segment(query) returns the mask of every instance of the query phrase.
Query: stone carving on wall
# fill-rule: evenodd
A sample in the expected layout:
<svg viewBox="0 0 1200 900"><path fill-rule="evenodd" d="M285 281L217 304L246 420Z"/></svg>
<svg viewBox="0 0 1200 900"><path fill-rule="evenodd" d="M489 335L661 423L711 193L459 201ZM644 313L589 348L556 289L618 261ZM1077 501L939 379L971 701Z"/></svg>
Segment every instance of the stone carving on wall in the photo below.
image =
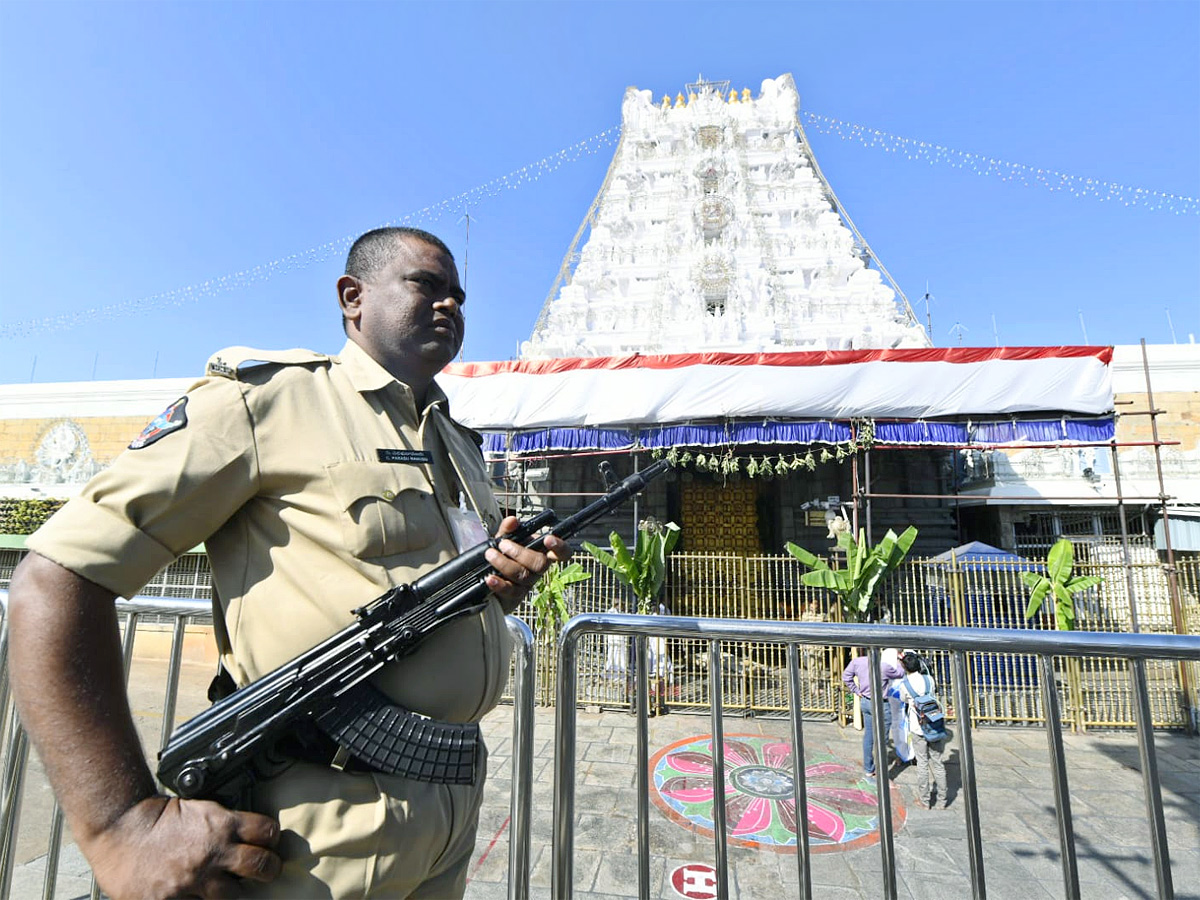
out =
<svg viewBox="0 0 1200 900"><path fill-rule="evenodd" d="M0 482L11 484L80 484L91 478L100 468L92 456L89 441L83 429L73 421L65 420L55 423L43 434L34 453L33 461L21 459L9 466L0 467Z"/></svg>
<svg viewBox="0 0 1200 900"><path fill-rule="evenodd" d="M86 481L99 469L92 456L88 439L82 428L69 419L53 425L42 439L35 453L36 463L31 474L31 480L49 483L81 483Z"/></svg>

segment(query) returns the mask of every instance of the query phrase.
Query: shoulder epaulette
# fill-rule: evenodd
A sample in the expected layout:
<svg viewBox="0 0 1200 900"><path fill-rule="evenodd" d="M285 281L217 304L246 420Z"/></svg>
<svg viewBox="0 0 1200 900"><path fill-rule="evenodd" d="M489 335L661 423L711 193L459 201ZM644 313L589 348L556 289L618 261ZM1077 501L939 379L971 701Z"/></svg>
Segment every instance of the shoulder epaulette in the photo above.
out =
<svg viewBox="0 0 1200 900"><path fill-rule="evenodd" d="M274 350L262 350L241 346L234 346L219 351L211 356L206 365L206 375L224 377L237 381L239 370L249 365L256 364L297 365L326 362L330 359L327 355L304 349Z"/></svg>

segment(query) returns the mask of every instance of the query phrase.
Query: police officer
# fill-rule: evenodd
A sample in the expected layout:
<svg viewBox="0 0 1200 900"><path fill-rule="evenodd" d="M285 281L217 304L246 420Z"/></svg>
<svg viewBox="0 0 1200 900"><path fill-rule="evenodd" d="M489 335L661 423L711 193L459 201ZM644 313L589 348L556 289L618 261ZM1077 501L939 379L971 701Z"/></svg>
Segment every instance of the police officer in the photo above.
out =
<svg viewBox="0 0 1200 900"><path fill-rule="evenodd" d="M203 540L213 565L215 633L224 669L240 686L260 677L352 622L351 610L445 562L488 535L512 532L516 518L501 519L474 434L450 419L445 396L432 380L462 346L464 294L451 253L438 238L414 229L389 228L366 233L353 246L337 288L347 343L336 357L304 351L265 352L232 347L210 359L205 377L145 428L124 453L28 540L31 551L13 575L10 593L10 648L15 699L76 839L105 891L113 897L461 897L474 842L487 755L481 746L473 785L412 781L347 760L341 748L305 750L283 774L256 784L247 811L159 795L141 749L125 695L114 596L134 596L160 568ZM491 599L483 613L454 621L372 679L385 702L448 722L476 722L496 704L507 677L510 646L504 620L550 563L571 555L564 541L547 537L545 554L503 539L489 554Z"/></svg>

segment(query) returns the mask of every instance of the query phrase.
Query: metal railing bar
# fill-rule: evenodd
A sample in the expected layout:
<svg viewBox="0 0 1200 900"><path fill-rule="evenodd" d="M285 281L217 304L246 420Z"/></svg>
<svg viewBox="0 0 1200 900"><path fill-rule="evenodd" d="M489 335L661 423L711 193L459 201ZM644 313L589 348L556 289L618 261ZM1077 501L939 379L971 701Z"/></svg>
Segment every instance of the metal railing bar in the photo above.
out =
<svg viewBox="0 0 1200 900"><path fill-rule="evenodd" d="M510 800L509 900L528 900L530 884L531 830L533 775L534 691L536 675L535 639L529 625L512 615L506 617L506 624L515 644L518 658L514 668L513 727L512 733L513 749L512 754L513 782Z"/></svg>
<svg viewBox="0 0 1200 900"><path fill-rule="evenodd" d="M881 649L877 646L871 646L868 651L874 749L874 765L879 825L881 861L884 886L884 896L891 900L897 900L897 888L894 845L892 830L890 783L888 768L887 733L885 705L889 702L884 695L881 668Z"/></svg>
<svg viewBox="0 0 1200 900"><path fill-rule="evenodd" d="M1200 635L1097 632L919 626L817 622L772 621L610 613L589 613L576 616L564 628L559 642L578 631L634 636L641 632L669 638L730 641L759 641L778 644L792 642L822 646L855 646L878 647L917 646L950 652L968 645L972 653L993 652L1017 654L1075 656L1110 656L1121 658L1200 660ZM764 624L769 628L770 634L764 634Z"/></svg>
<svg viewBox="0 0 1200 900"><path fill-rule="evenodd" d="M639 900L649 900L650 895L649 838L649 783L648 770L649 748L649 680L647 640L645 635L638 635L634 641L635 658L635 678L636 749L637 759L635 774L635 783L637 791L637 840L639 861L638 870Z"/></svg>
<svg viewBox="0 0 1200 900"><path fill-rule="evenodd" d="M174 729L174 723L185 633L186 618L180 616L175 619L164 696L164 701L160 740L160 748L165 747L170 736Z"/></svg>
<svg viewBox="0 0 1200 900"><path fill-rule="evenodd" d="M1174 896L1169 854L1150 707L1144 660L1132 660L1130 665L1138 740L1148 821L1150 825L1151 838L1159 900L1171 900Z"/></svg>
<svg viewBox="0 0 1200 900"><path fill-rule="evenodd" d="M800 890L800 900L812 900L811 853L808 837L808 804L806 774L806 757L804 746L802 719L800 713L802 706L802 687L800 677L800 661L798 645L790 642L787 646L791 706L789 718L792 732L793 789L797 819L797 859Z"/></svg>
<svg viewBox="0 0 1200 900"><path fill-rule="evenodd" d="M51 838L46 860L46 867L43 882L43 900L53 900L55 892L59 862L61 854L61 841L64 822L64 814L56 800L53 807L51 827Z"/></svg>
<svg viewBox="0 0 1200 900"><path fill-rule="evenodd" d="M128 689L128 682L132 665L134 645L136 638L137 624L141 615L135 611L130 611L126 617L126 622L122 642L122 654L125 685Z"/></svg>
<svg viewBox="0 0 1200 900"><path fill-rule="evenodd" d="M1070 800L1056 678L1053 655L1043 652L1039 656L1040 678L1048 743L1051 762L1051 772L1060 845L1065 894L1068 900L1080 900L1080 889Z"/></svg>
<svg viewBox="0 0 1200 900"><path fill-rule="evenodd" d="M139 596L132 599L118 598L114 602L118 613L136 613L140 616L184 616L211 620L212 606L209 601L197 599Z"/></svg>
<svg viewBox="0 0 1200 900"><path fill-rule="evenodd" d="M28 751L28 739L15 708L11 709L2 790L0 801L0 826L3 830L0 834L0 897L9 897L14 866L16 839L19 823L21 794L25 775Z"/></svg>
<svg viewBox="0 0 1200 900"><path fill-rule="evenodd" d="M8 656L8 639L9 619L7 613L7 592L0 591L0 600L3 604L3 618L0 624L0 740L4 735L4 724L9 721L9 712L11 693L9 689Z"/></svg>
<svg viewBox="0 0 1200 900"><path fill-rule="evenodd" d="M573 894L574 828L574 786L576 771L576 720L577 644L568 625L559 635L559 668L556 698L554 773L552 871L551 876L551 896L557 900L571 900Z"/></svg>
<svg viewBox="0 0 1200 900"><path fill-rule="evenodd" d="M971 702L971 692L965 661L965 651L957 650L952 653L953 687L956 715L959 726L959 744L962 761L961 772L967 834L968 853L972 883L973 897L977 900L986 900L985 870L983 858L972 729ZM944 798L938 798L944 803Z"/></svg>
<svg viewBox="0 0 1200 900"><path fill-rule="evenodd" d="M714 802L713 807L714 839L716 855L715 866L717 877L717 900L728 900L729 891L727 813L724 789L725 779L725 764L723 718L723 690L724 678L720 640L709 640L709 676L712 741Z"/></svg>

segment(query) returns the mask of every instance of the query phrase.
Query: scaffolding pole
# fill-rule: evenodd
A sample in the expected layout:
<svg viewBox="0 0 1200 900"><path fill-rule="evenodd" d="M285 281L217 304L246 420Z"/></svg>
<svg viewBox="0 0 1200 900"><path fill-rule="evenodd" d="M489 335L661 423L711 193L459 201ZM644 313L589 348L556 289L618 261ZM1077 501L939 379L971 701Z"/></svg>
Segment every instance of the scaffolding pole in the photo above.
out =
<svg viewBox="0 0 1200 900"><path fill-rule="evenodd" d="M1145 338L1141 338L1140 343L1154 456L1159 492L1158 500L1162 518L1166 563L1165 568L1174 628L1177 634L1187 634L1186 625L1184 619L1177 570L1171 539L1168 503L1171 498L1166 492L1157 422L1160 411L1155 406ZM1185 718L1189 723L1189 733L1195 735L1200 724L1197 720L1198 706L1186 663L1180 661L1179 668L1181 691L1181 700L1184 705Z"/></svg>

